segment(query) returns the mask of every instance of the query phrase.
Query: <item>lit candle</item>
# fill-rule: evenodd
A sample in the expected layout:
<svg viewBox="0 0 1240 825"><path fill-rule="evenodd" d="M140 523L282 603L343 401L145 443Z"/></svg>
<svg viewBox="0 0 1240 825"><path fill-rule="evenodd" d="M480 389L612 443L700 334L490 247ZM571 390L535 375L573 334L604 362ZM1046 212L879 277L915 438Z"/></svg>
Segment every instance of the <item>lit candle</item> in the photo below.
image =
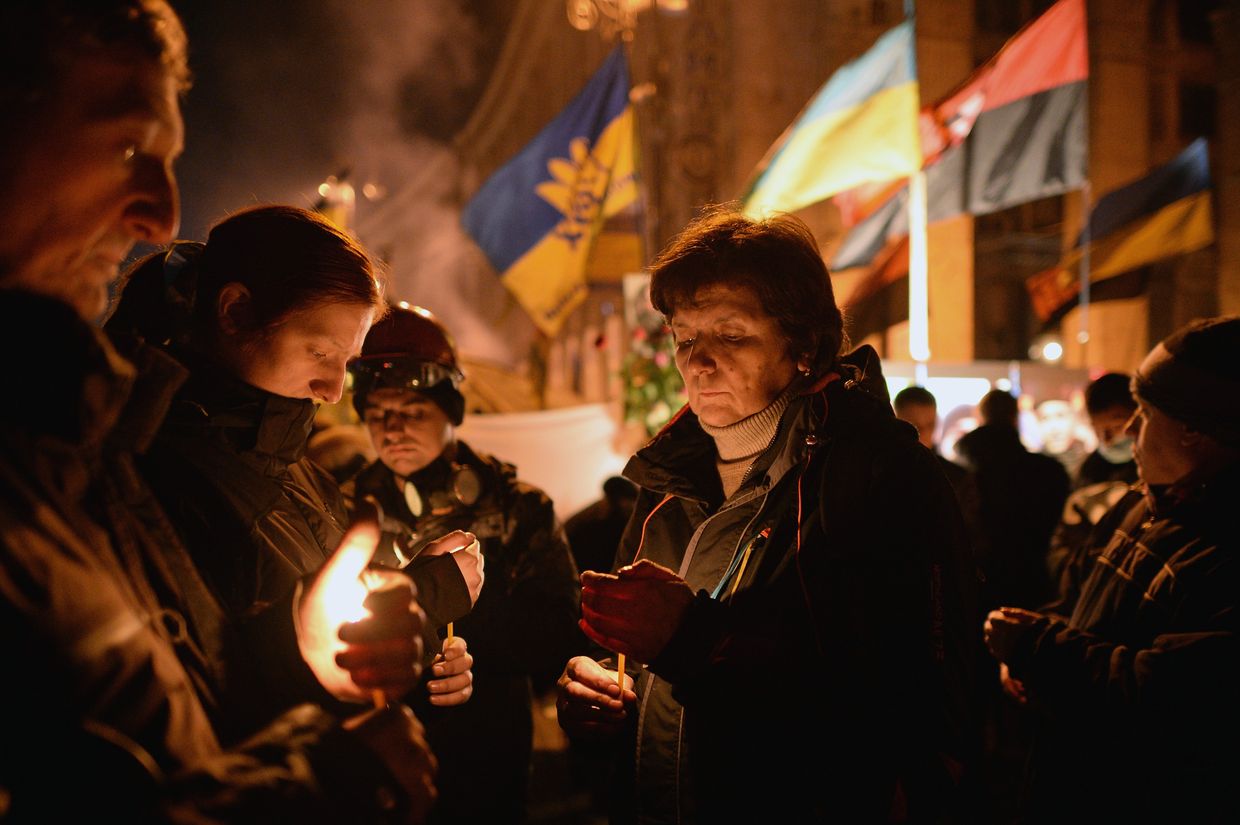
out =
<svg viewBox="0 0 1240 825"><path fill-rule="evenodd" d="M303 656L325 688L339 697L352 693L360 700L370 699L376 708L386 707L386 698L382 690L362 691L352 680L351 675L336 664L334 657L348 646L338 637L341 625L362 620L371 614L363 604L376 582L364 571L375 542L361 530L353 530L346 538L337 552L322 570L307 599L307 609L300 614L299 643Z"/></svg>

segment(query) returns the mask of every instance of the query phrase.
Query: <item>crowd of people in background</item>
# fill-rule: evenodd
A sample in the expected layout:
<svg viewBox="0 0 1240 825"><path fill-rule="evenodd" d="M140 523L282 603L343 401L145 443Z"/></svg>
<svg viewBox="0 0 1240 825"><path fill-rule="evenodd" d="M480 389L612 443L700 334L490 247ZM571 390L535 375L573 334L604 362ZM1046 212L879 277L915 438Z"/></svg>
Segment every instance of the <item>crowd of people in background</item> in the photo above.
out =
<svg viewBox="0 0 1240 825"><path fill-rule="evenodd" d="M178 100L190 85L183 28L164 0L21 0L0 5L1 98L12 122L0 135L0 330L19 387L39 388L0 409L0 638L11 664L0 698L0 821L502 823L527 821L536 696L546 696L586 773L593 807L616 823L1238 821L1237 773L1240 567L1230 509L1240 489L1240 316L1197 319L1158 343L1132 374L1104 373L1081 389L1090 431L1076 427L1068 399L1041 399L1039 443L1022 442L1021 399L1000 388L983 395L946 457L935 396L917 385L890 397L876 351L851 345L816 239L793 215L751 219L726 208L705 209L651 264L651 300L670 328L689 403L604 486L602 499L561 524L548 495L456 436L467 412L453 335L430 309L391 302L366 250L320 215L291 206L254 206L218 222L204 243L176 241L178 195L173 169L184 140ZM317 404L340 402L347 390L359 423L349 435L314 441ZM114 286L117 267L137 241L158 245Z"/></svg>

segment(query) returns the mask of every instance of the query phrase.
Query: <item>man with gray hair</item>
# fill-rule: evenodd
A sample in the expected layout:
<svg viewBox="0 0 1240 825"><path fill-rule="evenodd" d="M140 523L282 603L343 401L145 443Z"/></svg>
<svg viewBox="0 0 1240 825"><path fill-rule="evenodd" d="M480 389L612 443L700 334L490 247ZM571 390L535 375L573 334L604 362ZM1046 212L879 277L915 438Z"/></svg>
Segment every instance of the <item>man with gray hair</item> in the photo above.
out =
<svg viewBox="0 0 1240 825"><path fill-rule="evenodd" d="M1040 714L1040 732L1027 781L1030 821L1066 820L1228 822L1240 820L1240 801L1232 787L1240 765L1240 704L1234 698L1240 667L1240 543L1234 513L1240 490L1240 315L1199 320L1182 328L1157 345L1140 366L1132 383L1138 406L1130 422L1141 485L1104 516L1091 538L1093 563L1069 618L1004 607L990 613L984 628L988 647L1022 684L1030 707Z"/></svg>
<svg viewBox="0 0 1240 825"><path fill-rule="evenodd" d="M0 336L10 385L19 391L0 410L0 643L8 665L0 689L0 820L7 822L392 822L420 820L433 798L433 763L414 717L400 705L364 711L341 723L316 705L300 705L261 731L225 731L220 718L230 712L218 666L224 637L221 614L132 459L151 440L184 370L146 348L123 354L92 323L102 312L118 266L136 242L167 243L176 231L179 199L172 170L184 137L178 97L189 83L182 23L164 0L8 0L0 5L0 105L8 116L0 137ZM342 555L353 567L331 563L276 615L283 625L296 626L298 649L328 659L339 647L377 657L375 638L397 646L416 638L420 614L410 591L374 594L365 604L371 613L348 626L349 645L338 639L342 623L329 615L327 583L356 584L369 556L364 528ZM377 632L387 616L414 626L398 635Z"/></svg>

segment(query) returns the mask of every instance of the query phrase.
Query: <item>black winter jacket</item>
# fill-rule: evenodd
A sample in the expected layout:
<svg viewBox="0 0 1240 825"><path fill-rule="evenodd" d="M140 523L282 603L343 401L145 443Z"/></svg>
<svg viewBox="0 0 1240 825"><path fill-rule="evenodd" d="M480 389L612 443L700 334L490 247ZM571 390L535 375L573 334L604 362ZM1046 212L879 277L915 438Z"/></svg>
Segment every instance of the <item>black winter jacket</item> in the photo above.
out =
<svg viewBox="0 0 1240 825"><path fill-rule="evenodd" d="M771 446L758 457L734 496L723 502L713 442L687 409L631 460L624 473L642 488L616 566L644 557L678 571L699 594L666 649L637 676L636 748L627 808L617 819L647 823L728 821L871 822L904 815L925 822L952 807L956 772L975 748L968 699L972 651L969 593L974 585L957 504L934 455L919 444L912 428L894 418L871 349L857 354L869 373L856 370L789 404Z"/></svg>
<svg viewBox="0 0 1240 825"><path fill-rule="evenodd" d="M431 822L514 822L523 818L532 747L531 689L547 690L569 657L583 650L585 641L577 626L581 593L576 569L550 499L541 490L518 480L514 467L456 441L451 462L442 457L412 477L428 510L420 519L413 515L392 471L377 460L345 488L353 496L372 495L379 501L394 533L385 533L385 541L396 540L406 549L455 529L471 531L478 537L485 562L485 581L474 610L455 623L454 632L465 639L474 658L474 693L465 705L440 708L420 700L414 706L441 765L437 781L440 794ZM481 495L470 505L453 495L453 472L467 472L480 483Z"/></svg>
<svg viewBox="0 0 1240 825"><path fill-rule="evenodd" d="M343 498L334 478L304 455L316 408L314 402L275 395L246 384L200 356L179 350L175 355L192 370L180 390L141 467L236 630L234 647L224 652L229 662L229 722L244 730L263 717L298 702L313 701L338 709L299 654L292 619L292 600L299 580L317 570L336 547L348 523ZM425 575L462 579L452 559L444 557L422 570ZM424 592L453 592L450 588L427 585ZM439 650L436 645L425 651L428 657Z"/></svg>
<svg viewBox="0 0 1240 825"><path fill-rule="evenodd" d="M981 533L974 536L974 545L986 577L982 592L982 612L1004 605L1034 609L1052 597L1055 591L1048 569L1048 555L1052 535L1061 518L1070 485L1069 477L1062 464L1056 459L1026 451L1015 428L987 423L965 435L957 444L957 450L971 474L970 479L976 495L976 516Z"/></svg>
<svg viewBox="0 0 1240 825"><path fill-rule="evenodd" d="M1205 483L1154 494L1130 494L1102 519L1080 561L1089 573L1078 595L1066 594L1071 618L1050 616L1023 632L1009 662L1013 675L1022 680L1042 721L1032 763L1029 805L1032 821L1143 821L1234 822L1240 819L1240 804L1233 782L1240 768L1240 703L1235 700L1240 668L1240 556L1234 511L1240 496L1240 467L1234 466Z"/></svg>
<svg viewBox="0 0 1240 825"><path fill-rule="evenodd" d="M63 303L21 292L0 290L0 346L12 354L10 380L33 391L0 409L0 645L10 661L0 686L0 791L4 822L108 822L388 821L377 794L399 799L400 792L381 762L359 743L339 733L330 715L310 706L299 707L237 749L225 751L210 718L218 697L213 652L221 648L224 617L134 466L133 453L147 446L184 371L160 352L138 347L131 363Z"/></svg>

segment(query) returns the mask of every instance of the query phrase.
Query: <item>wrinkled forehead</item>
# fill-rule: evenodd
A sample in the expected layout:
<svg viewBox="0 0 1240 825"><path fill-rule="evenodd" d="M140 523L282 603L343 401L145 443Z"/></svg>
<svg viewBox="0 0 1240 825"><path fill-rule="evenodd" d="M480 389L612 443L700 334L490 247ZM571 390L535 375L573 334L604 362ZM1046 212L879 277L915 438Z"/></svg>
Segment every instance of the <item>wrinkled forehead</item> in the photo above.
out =
<svg viewBox="0 0 1240 825"><path fill-rule="evenodd" d="M700 315L733 314L750 318L763 318L770 317L761 304L755 290L745 283L731 282L718 282L704 285L696 290L693 294L682 297L672 306L668 321Z"/></svg>
<svg viewBox="0 0 1240 825"><path fill-rule="evenodd" d="M168 116L179 112L178 82L169 68L155 58L130 56L126 53L93 49L75 54L63 60L58 85L49 96L49 103L59 100L74 106L94 117L121 117L138 114L156 114Z"/></svg>
<svg viewBox="0 0 1240 825"><path fill-rule="evenodd" d="M157 129L159 150L174 158L179 155L183 146L184 130L175 77L162 64L150 58L129 61L95 53L84 53L69 60L58 84L46 100L34 105L15 137L19 143L47 140L89 142L97 135L97 130L132 123L141 128L153 127Z"/></svg>

